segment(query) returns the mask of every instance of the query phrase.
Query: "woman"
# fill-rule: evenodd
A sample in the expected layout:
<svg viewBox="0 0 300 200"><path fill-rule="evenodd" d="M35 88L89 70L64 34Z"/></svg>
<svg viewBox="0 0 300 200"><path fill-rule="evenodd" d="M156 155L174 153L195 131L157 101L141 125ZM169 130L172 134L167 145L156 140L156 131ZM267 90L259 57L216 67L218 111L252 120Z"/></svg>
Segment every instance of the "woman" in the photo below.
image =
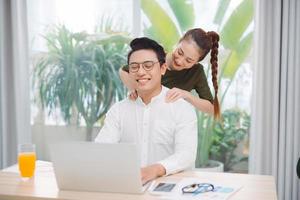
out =
<svg viewBox="0 0 300 200"><path fill-rule="evenodd" d="M199 110L211 114L213 113L215 118L220 118L220 108L217 96L218 90L217 78L218 66L218 45L219 37L217 33L212 31L210 32L206 32L199 28L188 30L185 34L179 41L175 49L172 53L167 55L166 61L168 69L162 77L162 84L170 89L165 100L168 102L173 102L180 98L183 98ZM210 59L212 75L212 79L214 90L214 98L213 98L208 85L206 76L202 65L198 62L204 59L210 50L211 54L211 59ZM136 81L130 79L128 75L128 71L125 67L120 70L120 76L123 82L131 91L135 90ZM195 96L189 91L195 89L199 97ZM137 97L135 92L131 92L130 97L134 99Z"/></svg>

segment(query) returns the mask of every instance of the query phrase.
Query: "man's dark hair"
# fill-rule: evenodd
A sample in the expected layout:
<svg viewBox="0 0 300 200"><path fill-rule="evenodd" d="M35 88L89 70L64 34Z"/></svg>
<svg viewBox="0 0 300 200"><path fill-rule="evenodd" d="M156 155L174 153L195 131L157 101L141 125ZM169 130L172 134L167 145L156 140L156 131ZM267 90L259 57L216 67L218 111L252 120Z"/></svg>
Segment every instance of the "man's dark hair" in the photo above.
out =
<svg viewBox="0 0 300 200"><path fill-rule="evenodd" d="M166 54L163 47L155 41L149 38L145 37L139 37L141 38L136 38L131 41L130 44L131 49L128 54L127 58L127 62L129 65L129 59L132 53L139 50L150 50L154 51L160 63L161 64L165 63L165 60Z"/></svg>

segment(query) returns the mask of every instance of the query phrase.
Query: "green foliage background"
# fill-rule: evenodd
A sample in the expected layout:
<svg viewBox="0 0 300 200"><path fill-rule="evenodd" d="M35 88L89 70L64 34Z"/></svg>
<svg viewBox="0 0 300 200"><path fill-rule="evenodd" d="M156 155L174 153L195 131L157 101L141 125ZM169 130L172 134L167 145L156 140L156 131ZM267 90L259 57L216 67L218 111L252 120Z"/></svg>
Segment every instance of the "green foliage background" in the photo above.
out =
<svg viewBox="0 0 300 200"><path fill-rule="evenodd" d="M36 62L34 65L33 85L38 88L40 100L43 108L48 108L49 114L54 113L57 107L60 110L64 120L68 123L73 115L77 115L77 119L83 118L87 126L87 140L92 140L92 127L108 110L112 103L126 97L126 91L119 77L118 72L120 66L126 63L126 56L130 39L126 34L120 33L112 33L103 35L90 35L84 32L74 33L70 31L63 25L58 25L51 28L44 37L47 42L48 52L38 55Z"/></svg>
<svg viewBox="0 0 300 200"><path fill-rule="evenodd" d="M222 80L229 80L230 83L222 94L220 94L221 104L223 103L227 93L238 69L248 56L252 47L253 33L250 26L253 22L253 15L254 11L253 4L253 0L244 0L232 11L228 10L231 0L218 0L218 7L213 22L218 28L217 32L220 34L220 44L224 50L223 54L222 63L219 62L219 85L222 84ZM163 8L162 8L157 0L141 0L142 10L152 24L144 30L144 34L160 42L170 52L179 40L185 31L191 28L195 28L195 12L197 12L197 8L193 5L193 1L187 0L168 0L169 7L177 20L173 20ZM220 124L216 125L214 121L208 115L198 112L198 132L199 136L198 147L198 152L196 164L197 167L206 166L210 156L216 158L218 153L214 147L215 151L210 151L212 147L212 144L217 145L216 139L215 135L219 133L218 128ZM232 127L233 133L224 129L224 135L232 134L230 135L238 134L238 127ZM236 111L229 113L232 115L241 114L245 112L236 110ZM230 170L232 166L228 166L226 161L225 165L225 169ZM246 134L244 134L243 137L239 137L239 142L243 141ZM223 111L227 113L224 117L226 118L229 111ZM228 125L225 119L223 125ZM230 16L225 19L226 14Z"/></svg>

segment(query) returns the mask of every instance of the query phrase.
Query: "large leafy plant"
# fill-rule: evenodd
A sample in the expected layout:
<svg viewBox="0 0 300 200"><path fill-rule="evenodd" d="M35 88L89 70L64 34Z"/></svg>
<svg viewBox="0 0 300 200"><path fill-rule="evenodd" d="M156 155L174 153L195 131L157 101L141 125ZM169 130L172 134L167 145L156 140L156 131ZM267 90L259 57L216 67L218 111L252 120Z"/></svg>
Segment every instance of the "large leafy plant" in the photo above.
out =
<svg viewBox="0 0 300 200"><path fill-rule="evenodd" d="M249 157L245 156L238 155L235 151L239 144L240 144L244 141L246 136L248 136L250 128L250 116L244 111L237 109L229 109L224 111L222 115L224 120L221 122L216 122L213 127L213 136L212 143L210 149L210 154L212 159L220 161L224 164L224 171L228 171L232 170L235 165L243 161L247 161Z"/></svg>
<svg viewBox="0 0 300 200"><path fill-rule="evenodd" d="M120 66L126 62L127 44L129 39L126 35L113 33L109 34L95 35L90 35L84 32L77 33L73 33L67 29L64 25L56 26L49 31L44 37L47 43L48 51L38 56L38 58L34 66L34 83L38 89L39 93L39 97L43 108L48 108L50 114L58 108L66 122L70 122L71 116L76 115L83 118L87 126L87 140L92 140L92 126L106 113L112 102L121 98L125 95L125 90L118 76L118 70Z"/></svg>
<svg viewBox="0 0 300 200"><path fill-rule="evenodd" d="M218 0L218 8L215 15L213 23L219 27L217 31L220 35L220 43L222 46L222 52L223 56L220 60L219 64L220 68L219 85L221 85L223 80L228 80L229 83L225 89L220 95L222 104L238 69L248 56L252 45L253 32L251 29L251 25L253 22L253 0L243 0L230 14L228 9L231 0ZM145 29L145 35L152 37L164 45L164 46L169 52L178 41L180 37L187 29L194 28L195 16L196 9L191 0L169 0L167 1L175 17L174 21L157 1L141 0L142 10L152 24ZM196 163L196 167L206 166L208 163L210 149L214 139L213 134L214 120L208 115L198 112L198 133L199 137L198 146L198 153ZM228 15L229 17L225 19L224 15ZM209 75L209 67L207 73Z"/></svg>

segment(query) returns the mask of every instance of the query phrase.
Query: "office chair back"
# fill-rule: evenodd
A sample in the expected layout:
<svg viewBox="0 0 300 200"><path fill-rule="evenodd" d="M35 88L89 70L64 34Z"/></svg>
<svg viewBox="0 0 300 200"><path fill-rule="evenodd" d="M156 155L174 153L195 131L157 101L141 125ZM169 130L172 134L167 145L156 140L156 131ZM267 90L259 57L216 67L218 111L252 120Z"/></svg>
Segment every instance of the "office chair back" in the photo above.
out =
<svg viewBox="0 0 300 200"><path fill-rule="evenodd" d="M297 175L300 180L300 157L297 164Z"/></svg>

